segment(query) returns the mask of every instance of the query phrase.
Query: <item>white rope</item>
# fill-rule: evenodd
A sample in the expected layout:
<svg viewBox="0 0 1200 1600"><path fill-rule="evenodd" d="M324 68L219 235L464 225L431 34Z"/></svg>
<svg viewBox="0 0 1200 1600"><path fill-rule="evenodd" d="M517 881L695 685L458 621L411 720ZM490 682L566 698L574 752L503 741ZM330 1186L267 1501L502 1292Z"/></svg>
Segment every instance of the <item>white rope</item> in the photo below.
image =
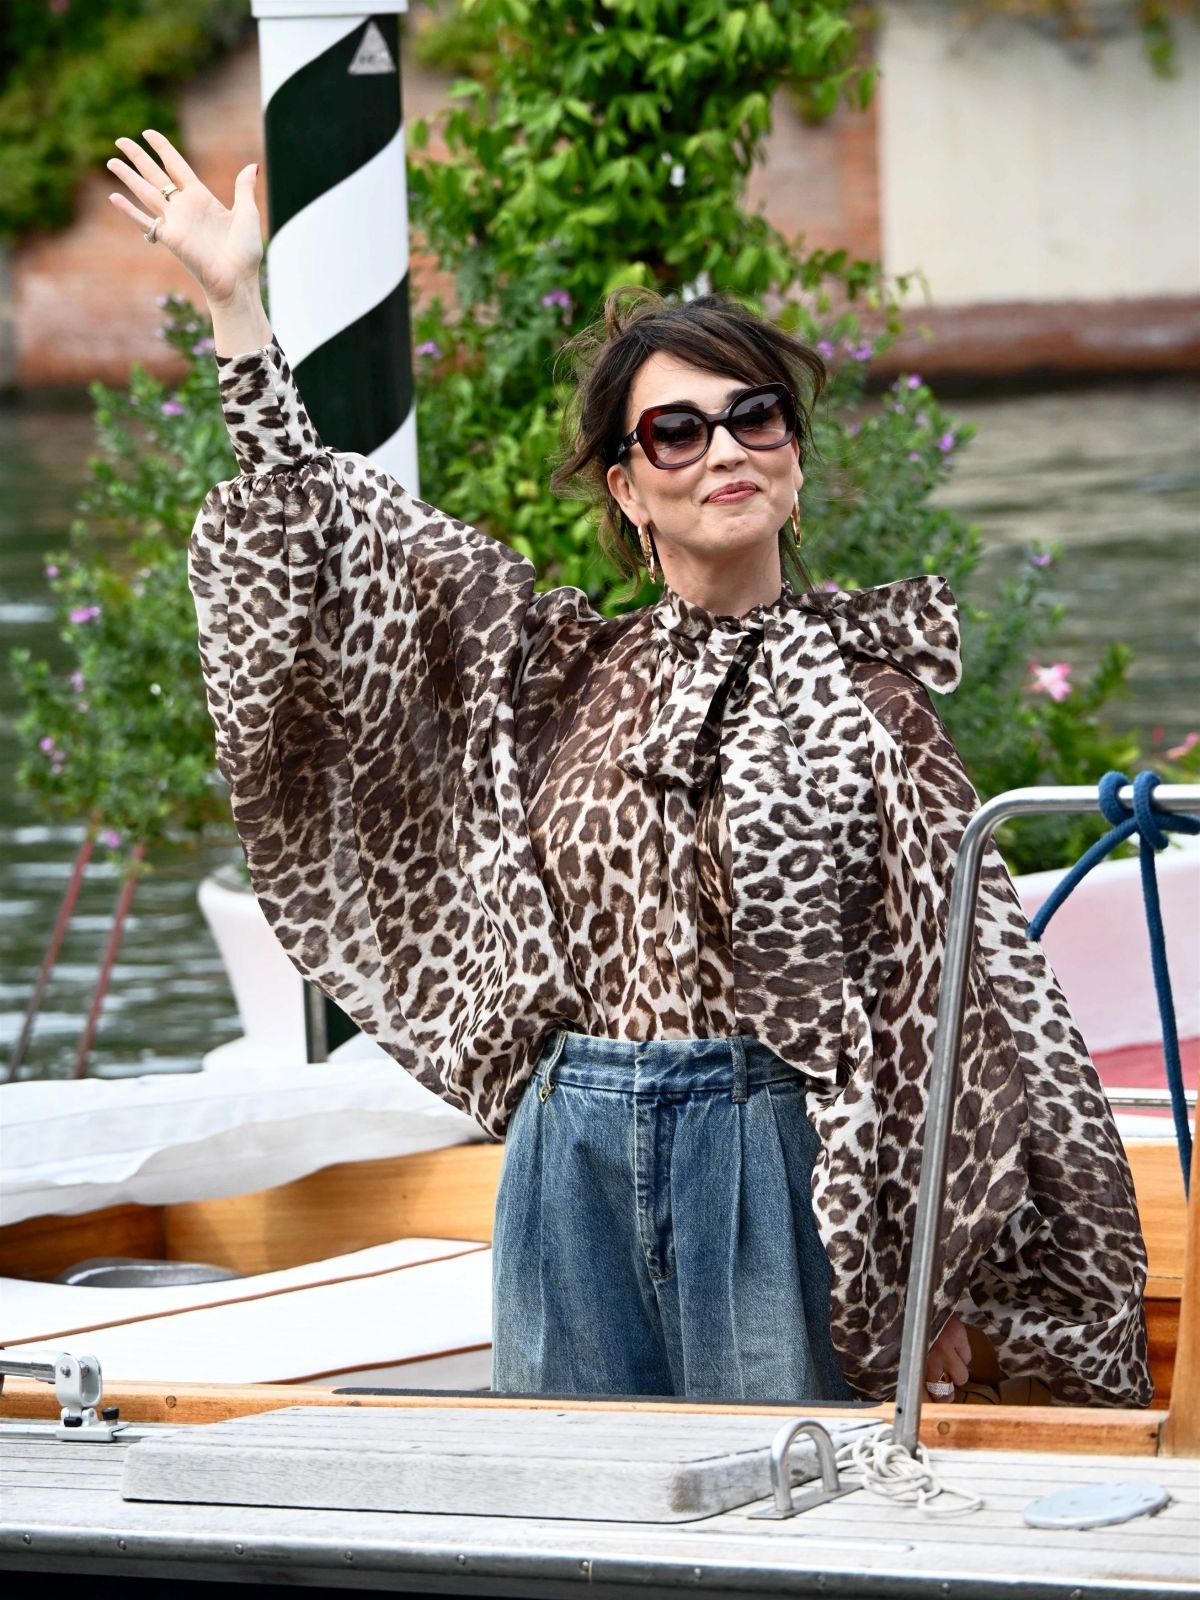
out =
<svg viewBox="0 0 1200 1600"><path fill-rule="evenodd" d="M925 1447L918 1442L915 1457L894 1441L890 1427L884 1424L878 1430L860 1435L836 1450L836 1461L840 1475L848 1472L858 1474L862 1489L898 1503L915 1505L917 1509L930 1516L960 1515L982 1509L984 1502L981 1497L943 1485L937 1475ZM931 1503L942 1496L951 1496L963 1503L955 1505Z"/></svg>

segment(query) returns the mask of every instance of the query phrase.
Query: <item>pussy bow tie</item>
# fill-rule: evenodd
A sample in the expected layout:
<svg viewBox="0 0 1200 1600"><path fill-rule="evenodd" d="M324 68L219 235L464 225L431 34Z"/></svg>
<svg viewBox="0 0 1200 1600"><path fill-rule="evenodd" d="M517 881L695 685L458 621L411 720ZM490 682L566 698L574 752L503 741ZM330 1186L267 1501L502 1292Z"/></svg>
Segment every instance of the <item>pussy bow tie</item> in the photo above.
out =
<svg viewBox="0 0 1200 1600"><path fill-rule="evenodd" d="M864 590L801 594L785 582L780 596L737 617L713 614L667 589L652 611L653 628L675 676L644 733L616 757L621 770L649 781L698 789L720 771L730 838L733 873L732 952L739 1026L812 1077L836 1078L849 990L841 908L874 894L875 861L847 846L847 825L857 805L869 820L875 806L869 715L854 689L846 665L856 654L893 663L929 687L948 692L961 678L957 609L944 577L918 576ZM686 893L687 870L671 873L674 894ZM675 855L689 846L668 838L668 851ZM825 796L836 793L840 799L833 817Z"/></svg>

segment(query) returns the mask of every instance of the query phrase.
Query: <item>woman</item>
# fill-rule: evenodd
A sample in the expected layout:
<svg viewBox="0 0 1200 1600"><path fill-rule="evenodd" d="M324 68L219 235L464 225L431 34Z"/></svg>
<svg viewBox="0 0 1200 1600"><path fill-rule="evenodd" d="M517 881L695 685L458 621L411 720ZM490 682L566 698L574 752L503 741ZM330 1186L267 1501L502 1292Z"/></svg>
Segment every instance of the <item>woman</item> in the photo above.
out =
<svg viewBox="0 0 1200 1600"><path fill-rule="evenodd" d="M662 567L665 589L655 605L605 619L576 587L535 592L535 569L515 551L414 498L363 457L328 449L317 436L257 297L262 232L247 168L226 211L161 135L146 131L161 166L130 139L117 142L134 163L109 162L141 205L112 201L192 270L210 302L225 417L242 473L209 492L189 547L207 693L245 857L265 911L298 968L417 1078L507 1142L495 1230L495 1388L513 1391L664 1393L810 1401L893 1393L949 880L959 836L978 801L926 691L954 689L961 674L956 606L944 578L923 575L852 593L814 590L794 558L807 412L798 391L824 377L815 352L718 295L673 306L648 293L576 347L581 378L568 455L553 482L590 481L608 515L610 553ZM984 1356L1002 1377L1038 1377L1060 1401L1149 1401L1142 1294L1146 1264L1127 1166L1092 1065L994 847L989 854L963 1041L962 1089L950 1152L947 1237L927 1377L960 1385Z"/></svg>

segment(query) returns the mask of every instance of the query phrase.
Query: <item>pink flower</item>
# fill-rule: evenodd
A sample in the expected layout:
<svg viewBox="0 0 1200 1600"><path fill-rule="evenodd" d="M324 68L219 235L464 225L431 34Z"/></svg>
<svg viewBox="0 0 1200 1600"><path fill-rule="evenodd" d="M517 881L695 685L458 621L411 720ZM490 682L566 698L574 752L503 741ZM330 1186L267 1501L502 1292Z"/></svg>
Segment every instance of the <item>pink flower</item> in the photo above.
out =
<svg viewBox="0 0 1200 1600"><path fill-rule="evenodd" d="M822 586L826 592L834 593L841 592L840 586L834 580L826 580Z"/></svg>
<svg viewBox="0 0 1200 1600"><path fill-rule="evenodd" d="M922 381L919 375L915 374L910 374L907 380L907 386L910 390L920 387Z"/></svg>
<svg viewBox="0 0 1200 1600"><path fill-rule="evenodd" d="M1050 553L1034 553L1029 558L1032 565L1039 567L1044 567L1050 564L1053 558Z"/></svg>
<svg viewBox="0 0 1200 1600"><path fill-rule="evenodd" d="M110 848L117 848L121 841L121 835L115 830L111 828L106 828L99 835L100 842Z"/></svg>
<svg viewBox="0 0 1200 1600"><path fill-rule="evenodd" d="M198 356L215 354L215 342L213 338L207 336L200 339L192 348L192 354Z"/></svg>
<svg viewBox="0 0 1200 1600"><path fill-rule="evenodd" d="M540 298L543 308L555 305L568 309L572 301L570 295L564 290L560 288L555 288Z"/></svg>
<svg viewBox="0 0 1200 1600"><path fill-rule="evenodd" d="M827 361L832 359L835 353L835 347L830 341L823 339L817 343L816 348L817 352L823 359Z"/></svg>
<svg viewBox="0 0 1200 1600"><path fill-rule="evenodd" d="M429 340L424 342L416 347L415 354L419 356L427 356L437 359L441 353L438 344L433 340Z"/></svg>
<svg viewBox="0 0 1200 1600"><path fill-rule="evenodd" d="M39 749L43 752L48 754L54 751L56 747L55 740L50 736L45 736L39 742Z"/></svg>
<svg viewBox="0 0 1200 1600"><path fill-rule="evenodd" d="M1069 676L1072 669L1068 662L1056 662L1047 667L1042 667L1031 661L1030 668L1032 680L1029 686L1031 693L1047 693L1057 702L1067 697L1071 691Z"/></svg>
<svg viewBox="0 0 1200 1600"><path fill-rule="evenodd" d="M51 563L45 566L44 571L46 577L52 579L58 576L60 569L56 564Z"/></svg>
<svg viewBox="0 0 1200 1600"><path fill-rule="evenodd" d="M76 624L85 624L93 620L101 614L100 606L85 606L72 609L69 613L69 622Z"/></svg>
<svg viewBox="0 0 1200 1600"><path fill-rule="evenodd" d="M938 449L944 453L947 453L953 449L955 444L955 437L953 432L948 431L941 436L937 443Z"/></svg>
<svg viewBox="0 0 1200 1600"><path fill-rule="evenodd" d="M1165 754L1169 759L1180 760L1190 752L1200 740L1200 735L1195 731L1191 731L1185 737L1182 742L1166 750Z"/></svg>
<svg viewBox="0 0 1200 1600"><path fill-rule="evenodd" d="M915 450L908 452L908 460L915 462L919 462L921 459L920 453Z"/></svg>
<svg viewBox="0 0 1200 1600"><path fill-rule="evenodd" d="M69 680L72 690L77 694L82 694L84 690L84 675L82 671L77 669L70 674Z"/></svg>
<svg viewBox="0 0 1200 1600"><path fill-rule="evenodd" d="M175 416L183 414L184 407L176 400L168 400L161 405L160 410L163 415Z"/></svg>

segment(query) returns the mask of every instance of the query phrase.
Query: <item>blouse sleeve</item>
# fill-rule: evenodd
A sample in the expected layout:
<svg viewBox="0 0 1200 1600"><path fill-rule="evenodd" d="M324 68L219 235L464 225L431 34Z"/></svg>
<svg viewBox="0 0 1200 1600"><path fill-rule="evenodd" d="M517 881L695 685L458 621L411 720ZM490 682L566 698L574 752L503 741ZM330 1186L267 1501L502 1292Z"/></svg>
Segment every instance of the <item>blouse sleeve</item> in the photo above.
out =
<svg viewBox="0 0 1200 1600"><path fill-rule="evenodd" d="M994 839L984 851L963 1034L959 1090L951 1136L944 1243L944 1296L938 1308L938 1325L953 1311L982 1327L997 1347L1005 1374L1037 1376L1065 1403L1148 1404L1152 1394L1144 1311L1146 1257L1128 1163L1094 1064L1049 962L1038 943L1030 940L1019 894ZM906 858L911 882L921 878L932 887L929 941L944 938L951 883L963 832L981 804L956 748L923 685L912 673L875 661L856 672L863 700L891 737L910 788L904 809L909 823L894 843L896 859ZM937 1008L936 986L921 1008L930 1025ZM922 1049L933 1044L929 1026Z"/></svg>
<svg viewBox="0 0 1200 1600"><path fill-rule="evenodd" d="M512 897L538 892L524 838L511 729L511 686L530 639L558 613L535 593L533 564L506 545L417 499L365 457L325 447L309 418L277 338L255 352L217 360L224 417L242 472L212 488L199 510L189 544L189 576L218 765L230 789L233 814L258 900L294 964L424 1084L492 1129L502 1124L495 1085L478 1068L510 965Z"/></svg>

